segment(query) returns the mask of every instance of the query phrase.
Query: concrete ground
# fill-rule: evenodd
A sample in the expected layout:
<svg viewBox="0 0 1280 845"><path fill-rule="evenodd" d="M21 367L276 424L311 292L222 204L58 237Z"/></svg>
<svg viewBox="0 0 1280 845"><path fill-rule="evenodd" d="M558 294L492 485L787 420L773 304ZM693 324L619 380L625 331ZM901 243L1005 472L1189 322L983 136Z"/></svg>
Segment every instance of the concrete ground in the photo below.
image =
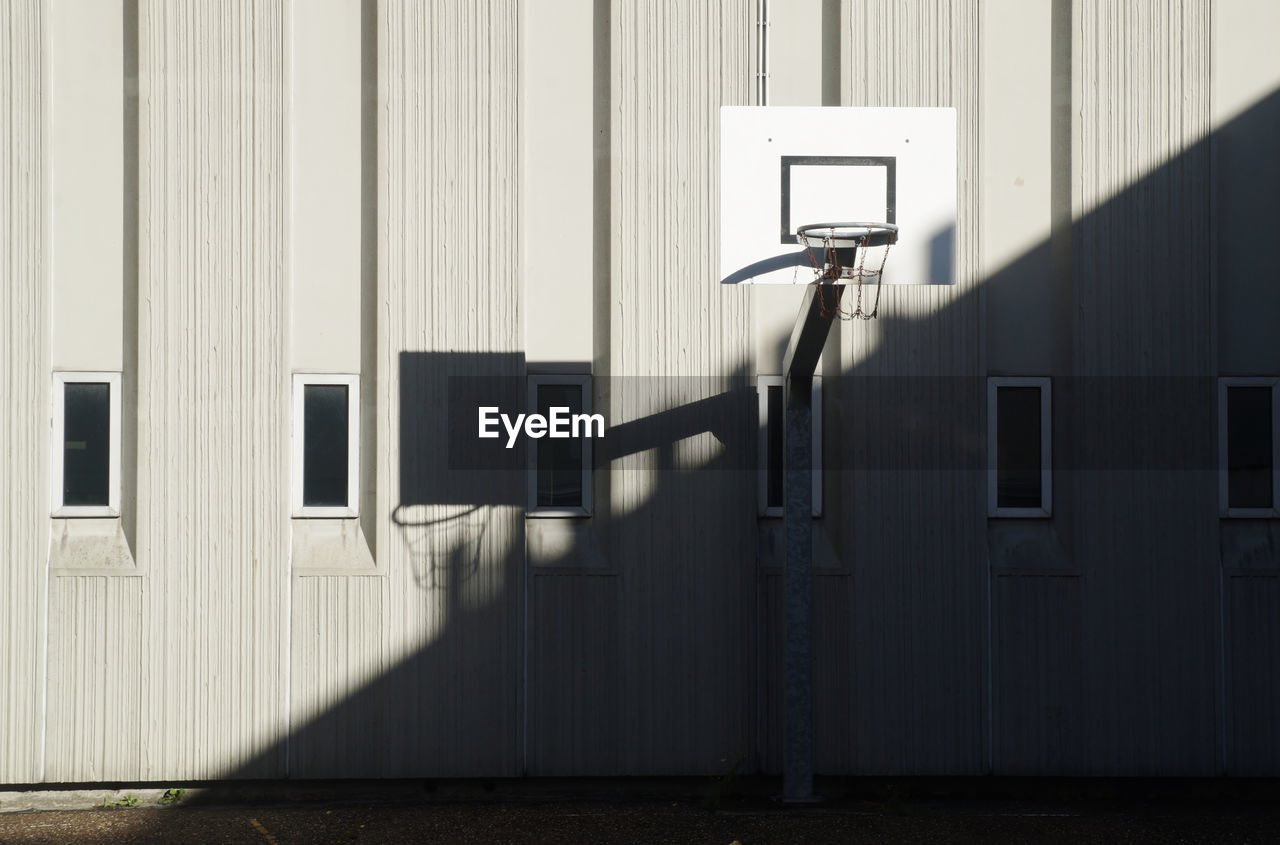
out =
<svg viewBox="0 0 1280 845"><path fill-rule="evenodd" d="M774 784L749 784L728 796L712 781L640 786L628 783L505 788L489 783L447 788L407 782L190 789L175 803L159 804L165 790L9 792L0 807L0 843L128 843L214 842L235 843L399 843L403 842L514 843L571 842L612 843L904 843L913 842L1081 844L1096 843L1280 843L1280 807L1268 789L1215 787L1207 791L1180 787L1081 793L1041 782L1027 794L998 797L891 785L870 790L825 790L830 797L820 805L798 808L779 805L761 792ZM15 810L14 796L22 794L41 809ZM69 809L90 800L95 809Z"/></svg>

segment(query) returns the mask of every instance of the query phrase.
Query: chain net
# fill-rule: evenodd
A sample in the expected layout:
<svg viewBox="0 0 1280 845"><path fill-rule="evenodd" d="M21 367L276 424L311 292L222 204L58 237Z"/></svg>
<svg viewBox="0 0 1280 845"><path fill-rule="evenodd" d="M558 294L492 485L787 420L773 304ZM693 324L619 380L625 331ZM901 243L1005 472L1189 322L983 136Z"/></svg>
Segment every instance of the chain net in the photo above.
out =
<svg viewBox="0 0 1280 845"><path fill-rule="evenodd" d="M815 273L814 282L819 285L819 299L822 316L847 320L871 320L877 317L883 273L890 247L896 242L896 233L880 247L865 247L866 242L873 235L870 229L860 236L841 236L840 241L856 240L856 267L841 267L833 227L822 239L821 257L815 251L812 242L817 236L804 238L805 248ZM853 308L846 307L835 284L851 283L855 289ZM875 293L869 309L864 308L863 284L875 284ZM879 264L874 270L866 269L867 256L870 250L880 248Z"/></svg>

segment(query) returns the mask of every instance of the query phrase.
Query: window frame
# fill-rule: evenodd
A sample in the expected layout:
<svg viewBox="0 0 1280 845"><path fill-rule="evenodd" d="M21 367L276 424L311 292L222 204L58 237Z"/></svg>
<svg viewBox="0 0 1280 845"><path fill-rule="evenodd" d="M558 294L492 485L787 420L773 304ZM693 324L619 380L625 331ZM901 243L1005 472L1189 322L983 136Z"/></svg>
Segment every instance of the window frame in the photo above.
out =
<svg viewBox="0 0 1280 845"><path fill-rule="evenodd" d="M312 373L294 373L292 388L292 452L291 514L292 518L353 518L359 516L360 479L359 470L360 440L359 436L360 414L360 376L355 374ZM348 453L347 506L304 506L305 413L305 387L310 385L344 385L348 387Z"/></svg>
<svg viewBox="0 0 1280 845"><path fill-rule="evenodd" d="M1218 484L1220 516L1228 518L1274 518L1280 515L1280 376L1228 376L1218 378ZM1232 387L1269 387L1271 392L1272 478L1272 506L1268 508L1231 507L1229 503L1227 400L1228 389Z"/></svg>
<svg viewBox="0 0 1280 845"><path fill-rule="evenodd" d="M526 477L527 499L526 516L536 518L580 518L593 516L593 460L592 437L581 437L582 453L582 504L578 506L538 506L537 493L538 448L543 438L525 438L527 445L526 455L527 459ZM538 388L544 385L573 385L579 387L581 393L582 409L581 414L592 415L592 376L588 374L531 374L527 376L526 397L527 414L538 413Z"/></svg>
<svg viewBox="0 0 1280 845"><path fill-rule="evenodd" d="M118 518L120 514L121 486L121 450L122 376L121 372L95 371L54 371L53 376L51 427L51 516L58 518ZM65 386L69 383L106 383L109 387L109 426L108 503L104 505L66 505L62 502L64 482L65 460Z"/></svg>
<svg viewBox="0 0 1280 845"><path fill-rule="evenodd" d="M757 375L758 421L757 464L758 516L766 518L780 518L784 516L785 506L768 506L769 469L768 460L768 387L781 387L784 392L783 414L785 418L785 377L780 375ZM812 441L811 460L811 516L816 519L823 515L822 437L823 423L822 377L815 374L812 378L811 397Z"/></svg>
<svg viewBox="0 0 1280 845"><path fill-rule="evenodd" d="M988 376L987 408L988 436L987 440L988 504L988 516L996 518L1046 518L1052 516L1052 389L1050 377L1036 376ZM1040 507L1030 508L998 506L998 473L997 458L998 436L998 390L1003 387L1036 387L1040 389L1040 452L1041 456Z"/></svg>

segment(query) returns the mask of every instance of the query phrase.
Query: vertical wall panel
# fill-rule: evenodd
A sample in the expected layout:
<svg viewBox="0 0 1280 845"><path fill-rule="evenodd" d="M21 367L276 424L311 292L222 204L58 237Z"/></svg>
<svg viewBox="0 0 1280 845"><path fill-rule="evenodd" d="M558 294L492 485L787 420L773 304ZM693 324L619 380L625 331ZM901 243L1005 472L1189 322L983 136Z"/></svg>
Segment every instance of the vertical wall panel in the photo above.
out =
<svg viewBox="0 0 1280 845"><path fill-rule="evenodd" d="M0 133L0 479L0 652L0 782L33 782L40 778L43 680L42 616L49 530L44 466L48 445L48 306L45 253L47 209L45 127L42 105L45 92L42 4L37 0L17 0L0 6Z"/></svg>
<svg viewBox="0 0 1280 845"><path fill-rule="evenodd" d="M1076 90L1075 163L1073 170L1073 316L1078 330L1074 358L1078 375L1207 375L1215 333L1211 310L1209 238L1209 146L1204 142L1210 129L1209 76L1210 14L1207 0L1115 4L1101 0L1075 2L1077 40L1075 51Z"/></svg>
<svg viewBox="0 0 1280 845"><path fill-rule="evenodd" d="M132 372L125 371L134 321L126 312L134 288L132 266L126 267L124 246L133 230L125 215L125 155L132 155L132 120L126 120L125 30L131 7L58 1L47 4L52 95L49 99L53 229L51 233L52 365L54 369L122 371L122 520L58 520L50 550L47 710L44 777L53 781L133 778L140 770L141 683L140 614L141 583L136 577L121 522L132 522ZM83 577L70 574L73 569L105 575L112 563L123 563L124 578Z"/></svg>
<svg viewBox="0 0 1280 845"><path fill-rule="evenodd" d="M49 717L45 779L54 781L132 780L141 778L142 726L143 703L140 699L140 665L149 655L141 639L142 617L140 579L133 577L84 577L54 576L50 589Z"/></svg>
<svg viewBox="0 0 1280 845"><path fill-rule="evenodd" d="M1072 378L1055 389L1055 460L1058 465L1057 522L1074 564L1086 573L1085 626L1089 774L1205 774L1219 769L1219 642L1214 417L1214 325L1209 237L1209 3L1201 1L1121 3L1087 0L1074 3L1071 288L1060 299L1070 348L1057 350Z"/></svg>
<svg viewBox="0 0 1280 845"><path fill-rule="evenodd" d="M510 0L388 3L379 39L386 46L380 63L380 90L387 100L379 130L379 277L389 309L380 348L401 352L399 361L382 359L395 393L386 396L384 420L394 427L386 442L402 444L379 473L388 483L387 508L414 506L415 514L395 524L379 548L388 550L392 594L386 613L398 647L416 648L404 686L413 716L396 772L416 769L447 774L516 774L517 759L523 511L509 504L523 495L524 474L485 473L485 499L456 501L454 489L419 508L405 479L409 464L436 477L449 465L440 412L450 377L508 377L521 375L521 289L518 268L506 259L518 246L518 14L525 7ZM476 513L457 518L457 509L484 504ZM412 442L402 432L424 425ZM428 366L410 366L424 352Z"/></svg>
<svg viewBox="0 0 1280 845"><path fill-rule="evenodd" d="M978 302L974 292L978 283L978 183L979 5L971 0L876 0L850 3L845 44L848 105L880 107L953 107L957 118L957 224L955 250L957 284L950 286L887 286L883 292L879 320L843 326L843 369L861 375L957 375L974 373L979 353Z"/></svg>
<svg viewBox="0 0 1280 845"><path fill-rule="evenodd" d="M283 775L281 759L252 760L283 735L285 589L288 558L288 316L284 268L286 191L283 2L173 3L144 0L139 7L139 103L138 456L138 563L145 572L142 592L143 693L140 779ZM112 620L127 612L124 607L106 607Z"/></svg>
<svg viewBox="0 0 1280 845"><path fill-rule="evenodd" d="M754 671L754 483L747 480L744 449L751 441L749 405L723 395L752 374L749 290L718 285L718 130L720 105L746 105L750 96L750 45L753 5L743 0L697 3L658 1L612 3L612 263L609 362L610 390L609 423L614 430L632 423L642 450L613 459L609 482L608 555L620 571L616 580L619 638L619 725L627 726L618 755L619 774L698 773L724 770L723 760L749 751L752 740ZM721 418L707 408L681 416L681 406L716 396L732 410ZM697 426L718 420L729 427L714 434ZM649 417L667 410L676 412L660 421Z"/></svg>
<svg viewBox="0 0 1280 845"><path fill-rule="evenodd" d="M1280 27L1280 5L1259 0L1212 0L1210 54L1212 90L1209 96L1213 122L1213 225L1218 352L1221 373L1280 373L1280 343L1270 342L1280 321L1280 287L1274 284L1274 268L1280 265L1280 241L1270 236L1280 218L1280 163L1271 140L1280 135L1280 53L1261 47Z"/></svg>
<svg viewBox="0 0 1280 845"><path fill-rule="evenodd" d="M996 773L1014 775L1077 775L1085 772L1086 727L1082 697L1087 670L1082 651L1082 579L1076 576L1021 575L993 576L994 627L992 698L993 745L992 766Z"/></svg>
<svg viewBox="0 0 1280 845"><path fill-rule="evenodd" d="M474 496L448 484L450 453L446 415L452 378L522 377L519 267L512 261L518 242L517 67L518 5L510 0L405 2L378 5L377 245L378 275L377 352L378 432L377 553L386 577L307 577L294 580L292 774L296 776L489 776L518 774L521 585L524 473L483 472Z"/></svg>
<svg viewBox="0 0 1280 845"><path fill-rule="evenodd" d="M1280 704L1280 578L1273 571L1234 572L1225 579L1227 624L1226 666L1227 694L1226 737L1227 773L1236 776L1271 776L1276 770L1276 762L1280 757L1280 728L1275 717Z"/></svg>
<svg viewBox="0 0 1280 845"><path fill-rule="evenodd" d="M620 600L617 577L586 574L534 575L531 598L534 608L531 645L533 660L530 694L530 772L541 775L616 775L620 772L619 757L630 731L622 719L617 662L625 637L619 629L617 612Z"/></svg>
<svg viewBox="0 0 1280 845"><path fill-rule="evenodd" d="M292 586L291 719L293 733L289 745L289 773L295 777L376 777L384 774L390 758L405 740L406 727L403 721L388 721L380 706L372 706L366 690L395 662L379 658L387 651L381 644L389 637L383 629L386 602L383 577L294 577Z"/></svg>
<svg viewBox="0 0 1280 845"><path fill-rule="evenodd" d="M828 495L824 528L851 578L819 578L816 607L834 620L843 614L848 624L823 623L815 631L835 641L815 644L815 675L849 675L842 722L834 705L823 708L823 734L816 741L839 746L824 751L825 765L857 773L964 774L982 771L985 733L986 589L983 474L977 471L983 403L974 374L983 371L978 283L978 128L979 6L976 2L880 1L847 4L844 44L846 104L855 106L954 107L957 115L957 285L888 287L883 290L878 321L839 323L840 379L824 379L824 400L827 404L824 444ZM779 637L781 618L770 618L766 638Z"/></svg>

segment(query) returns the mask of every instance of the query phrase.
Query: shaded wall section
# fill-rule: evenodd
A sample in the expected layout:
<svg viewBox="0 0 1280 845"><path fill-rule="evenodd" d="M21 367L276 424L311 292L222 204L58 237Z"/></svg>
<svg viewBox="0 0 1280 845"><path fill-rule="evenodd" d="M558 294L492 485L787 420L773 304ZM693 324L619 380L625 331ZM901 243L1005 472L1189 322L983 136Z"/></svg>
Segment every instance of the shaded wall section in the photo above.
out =
<svg viewBox="0 0 1280 845"><path fill-rule="evenodd" d="M539 774L586 773L677 774L712 772L751 748L754 719L753 565L754 484L741 482L745 473L693 471L722 462L731 448L712 433L705 419L693 430L675 420L657 421L622 454L597 453L596 515L574 540L585 553L557 561L555 554L531 569L530 771ZM743 2L663 3L612 2L609 9L610 125L608 319L596 332L608 341L593 373L607 388L596 397L612 431L724 392L750 370L750 302L747 291L716 286L719 106L748 103L752 4Z"/></svg>
<svg viewBox="0 0 1280 845"><path fill-rule="evenodd" d="M1003 355L999 371L1053 376L1054 514L1051 520L989 521L993 654L993 767L996 772L1091 774L1208 774L1223 771L1222 700L1243 714L1257 712L1250 698L1221 699L1223 631L1232 632L1231 611L1220 606L1218 532L1216 475L1216 378L1219 374L1218 295L1232 284L1215 266L1213 183L1232 196L1247 188L1232 174L1248 168L1249 147L1224 142L1274 120L1275 105L1265 101L1222 126L1210 123L1210 55L1215 49L1208 3L1195 1L1172 4L1055 3L1052 18L1053 97L1052 234L994 273L982 289L988 303L987 337L1015 338L1026 326L1007 329L997 321L1020 313L1013 303L1053 317L1027 354ZM1240 334L1231 342L1258 351L1275 348L1274 337L1233 322ZM1256 262L1255 255L1235 254L1235 262ZM1040 363L1042 347L1049 350L1049 371Z"/></svg>
<svg viewBox="0 0 1280 845"><path fill-rule="evenodd" d="M612 228L613 268L609 374L613 379L656 376L665 389L623 391L610 405L611 428L720 393L748 371L750 304L745 291L727 291L715 284L719 219L718 138L719 106L749 103L750 8L747 3L724 0L705 4L661 2L646 6L616 1L612 15ZM714 463L727 447L706 431L614 460L609 483L612 515L606 547L621 576L615 585L620 636L618 725L627 727L618 748L618 770L629 774L709 772L748 749L753 703L749 693L752 676L751 488L726 474L680 471Z"/></svg>
<svg viewBox="0 0 1280 845"><path fill-rule="evenodd" d="M842 10L845 43L842 88L845 106L939 106L956 108L958 196L955 262L957 285L885 287L878 321L841 323L824 360L824 515L820 528L839 565L817 575L814 589L815 767L818 772L973 774L985 770L986 618L983 479L971 461L984 409L970 375L983 371L978 235L979 135L979 3L858 2ZM779 770L782 750L780 676L767 689L764 743L770 770ZM780 667L781 615L771 611L762 637ZM769 608L779 607L780 573L770 567L762 572Z"/></svg>
<svg viewBox="0 0 1280 845"><path fill-rule="evenodd" d="M1084 580L1081 630L1087 673L1080 716L1089 727L1083 773L1103 775L1155 772L1172 775L1216 771L1220 764L1218 677L1219 635L1218 581L1214 568L1217 522L1214 468L1211 378L1217 374L1210 234L1203 222L1210 217L1209 5L1195 0L1170 5L1091 2L1073 3L1073 134L1071 262L1069 289L1059 293L1057 319L1065 322L1054 375L1075 375L1074 386L1115 384L1099 396L1088 388L1054 397L1056 493L1054 528ZM1164 441L1174 418L1192 460L1152 466L1099 464L1098 455L1144 455L1144 445ZM1188 380L1171 391L1161 376Z"/></svg>
<svg viewBox="0 0 1280 845"><path fill-rule="evenodd" d="M450 489L447 417L450 377L522 377L521 289L516 265L492 260L502 239L514 237L518 224L517 3L460 1L378 3L377 26L377 382L363 387L377 392L376 514L377 575L295 576L292 582L291 659L293 666L289 773L293 776L511 775L520 773L521 588L524 475L488 478L480 487Z"/></svg>

